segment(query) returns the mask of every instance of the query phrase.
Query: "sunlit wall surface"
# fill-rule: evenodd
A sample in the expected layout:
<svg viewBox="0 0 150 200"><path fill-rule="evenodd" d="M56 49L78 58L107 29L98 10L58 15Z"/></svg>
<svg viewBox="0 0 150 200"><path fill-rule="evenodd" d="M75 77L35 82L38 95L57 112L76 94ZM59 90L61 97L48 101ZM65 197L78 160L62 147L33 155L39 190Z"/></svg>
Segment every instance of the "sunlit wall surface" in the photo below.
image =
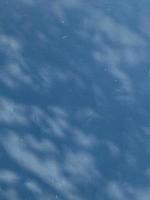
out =
<svg viewBox="0 0 150 200"><path fill-rule="evenodd" d="M0 200L150 200L150 54L150 0L98 0L92 1L86 0L0 0L0 7Z"/></svg>

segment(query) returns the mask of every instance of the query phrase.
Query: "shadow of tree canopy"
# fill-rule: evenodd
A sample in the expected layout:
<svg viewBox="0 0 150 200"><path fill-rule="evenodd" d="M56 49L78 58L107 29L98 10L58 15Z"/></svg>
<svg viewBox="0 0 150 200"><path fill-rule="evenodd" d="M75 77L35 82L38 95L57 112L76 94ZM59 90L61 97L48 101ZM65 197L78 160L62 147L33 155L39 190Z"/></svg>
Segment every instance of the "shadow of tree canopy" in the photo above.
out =
<svg viewBox="0 0 150 200"><path fill-rule="evenodd" d="M139 2L135 1L126 2L101 0L93 2L81 0L50 0L36 0L16 0L14 1L1 1L0 6L1 19L0 24L0 132L0 199L9 200L35 200L70 200L99 199L110 200L114 199L123 200L148 200L150 192L150 163L149 159L150 151L149 144L150 140L149 85L150 81L149 36L150 31L148 26L149 12L149 2L145 0Z"/></svg>

